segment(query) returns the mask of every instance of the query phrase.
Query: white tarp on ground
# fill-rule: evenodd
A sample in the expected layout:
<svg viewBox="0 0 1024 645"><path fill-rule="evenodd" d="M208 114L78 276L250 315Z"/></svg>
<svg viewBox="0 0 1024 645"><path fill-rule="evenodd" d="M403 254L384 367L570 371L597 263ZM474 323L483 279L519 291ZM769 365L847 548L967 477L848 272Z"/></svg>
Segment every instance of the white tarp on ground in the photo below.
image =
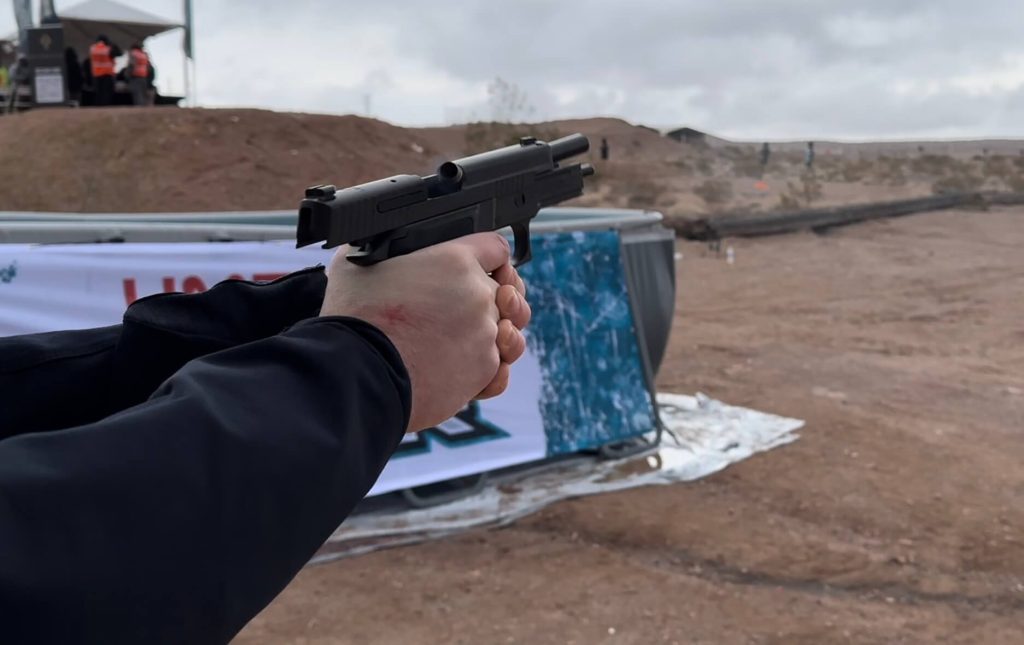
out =
<svg viewBox="0 0 1024 645"><path fill-rule="evenodd" d="M676 394L659 393L658 402L667 432L660 448L632 457L610 461L583 457L495 477L478 493L444 505L421 509L406 508L358 514L351 517L335 532L312 562L317 563L385 548L429 540L474 527L502 525L529 514L559 500L650 485L659 485L696 480L756 454L795 441L803 421L728 405L699 394L695 397Z"/></svg>

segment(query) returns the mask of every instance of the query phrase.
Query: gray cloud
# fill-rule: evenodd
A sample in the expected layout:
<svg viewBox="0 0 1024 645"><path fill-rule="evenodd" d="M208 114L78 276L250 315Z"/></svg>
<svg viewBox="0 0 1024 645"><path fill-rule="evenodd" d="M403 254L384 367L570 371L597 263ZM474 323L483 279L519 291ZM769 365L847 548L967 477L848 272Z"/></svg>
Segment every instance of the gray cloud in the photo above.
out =
<svg viewBox="0 0 1024 645"><path fill-rule="evenodd" d="M486 84L498 75L526 90L538 119L607 114L658 126L688 124L731 136L759 138L1023 136L1024 46L1018 31L1024 19L1024 4L1016 0L900 0L809 2L805 0L679 0L589 1L584 4L535 0L455 0L365 2L316 0L204 0L195 4L201 102L213 105L246 105L328 112L359 112L368 93L376 116L405 124L438 123L450 118L487 117ZM165 83L180 79L179 36L153 44L166 64ZM136 0L137 7L170 17L180 15L180 0Z"/></svg>

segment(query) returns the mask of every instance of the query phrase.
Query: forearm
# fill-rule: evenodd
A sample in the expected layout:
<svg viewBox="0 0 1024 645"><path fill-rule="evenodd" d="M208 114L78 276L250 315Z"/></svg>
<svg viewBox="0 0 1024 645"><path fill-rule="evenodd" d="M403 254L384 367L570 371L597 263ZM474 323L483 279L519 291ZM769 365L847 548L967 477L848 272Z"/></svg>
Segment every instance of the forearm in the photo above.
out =
<svg viewBox="0 0 1024 645"><path fill-rule="evenodd" d="M75 426L101 419L112 412L109 396L109 384L113 370L115 349L121 335L121 325L102 328L0 338L0 440L19 434Z"/></svg>
<svg viewBox="0 0 1024 645"><path fill-rule="evenodd" d="M87 424L147 400L157 387L189 361L208 354L273 335L318 313L326 281L320 267L297 272L269 284L227 280L200 294L160 294L141 299L127 309L123 324L105 328L0 338L0 440L21 433L55 430Z"/></svg>
<svg viewBox="0 0 1024 645"><path fill-rule="evenodd" d="M285 333L194 360L159 388L149 401L90 426L0 441L0 606L7 635L27 633L95 642L226 642L287 583L370 488L401 439L409 417L408 379L397 353L379 332L354 320L324 319L304 323Z"/></svg>

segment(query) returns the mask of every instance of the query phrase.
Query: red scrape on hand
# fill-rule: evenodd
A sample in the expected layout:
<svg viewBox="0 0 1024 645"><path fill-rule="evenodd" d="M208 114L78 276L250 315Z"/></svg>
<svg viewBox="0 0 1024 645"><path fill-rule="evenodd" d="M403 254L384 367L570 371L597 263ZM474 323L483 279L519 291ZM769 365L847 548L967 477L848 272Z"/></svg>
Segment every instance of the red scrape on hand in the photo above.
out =
<svg viewBox="0 0 1024 645"><path fill-rule="evenodd" d="M398 324L407 324L411 322L411 320L404 306L400 304L388 305L383 308L382 315L386 322L393 325Z"/></svg>

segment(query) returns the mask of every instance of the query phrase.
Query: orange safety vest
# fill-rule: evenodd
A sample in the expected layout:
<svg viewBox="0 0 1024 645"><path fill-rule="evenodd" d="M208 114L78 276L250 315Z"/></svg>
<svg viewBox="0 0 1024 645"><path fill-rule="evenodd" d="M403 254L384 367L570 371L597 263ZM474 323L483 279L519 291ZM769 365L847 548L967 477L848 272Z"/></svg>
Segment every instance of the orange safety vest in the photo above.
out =
<svg viewBox="0 0 1024 645"><path fill-rule="evenodd" d="M138 78L148 78L149 72L149 59L147 54L141 49L133 49L131 52L131 76Z"/></svg>
<svg viewBox="0 0 1024 645"><path fill-rule="evenodd" d="M115 69L114 62L110 55L111 47L102 42L96 42L90 48L89 52L92 71L94 77L111 76L115 75Z"/></svg>

